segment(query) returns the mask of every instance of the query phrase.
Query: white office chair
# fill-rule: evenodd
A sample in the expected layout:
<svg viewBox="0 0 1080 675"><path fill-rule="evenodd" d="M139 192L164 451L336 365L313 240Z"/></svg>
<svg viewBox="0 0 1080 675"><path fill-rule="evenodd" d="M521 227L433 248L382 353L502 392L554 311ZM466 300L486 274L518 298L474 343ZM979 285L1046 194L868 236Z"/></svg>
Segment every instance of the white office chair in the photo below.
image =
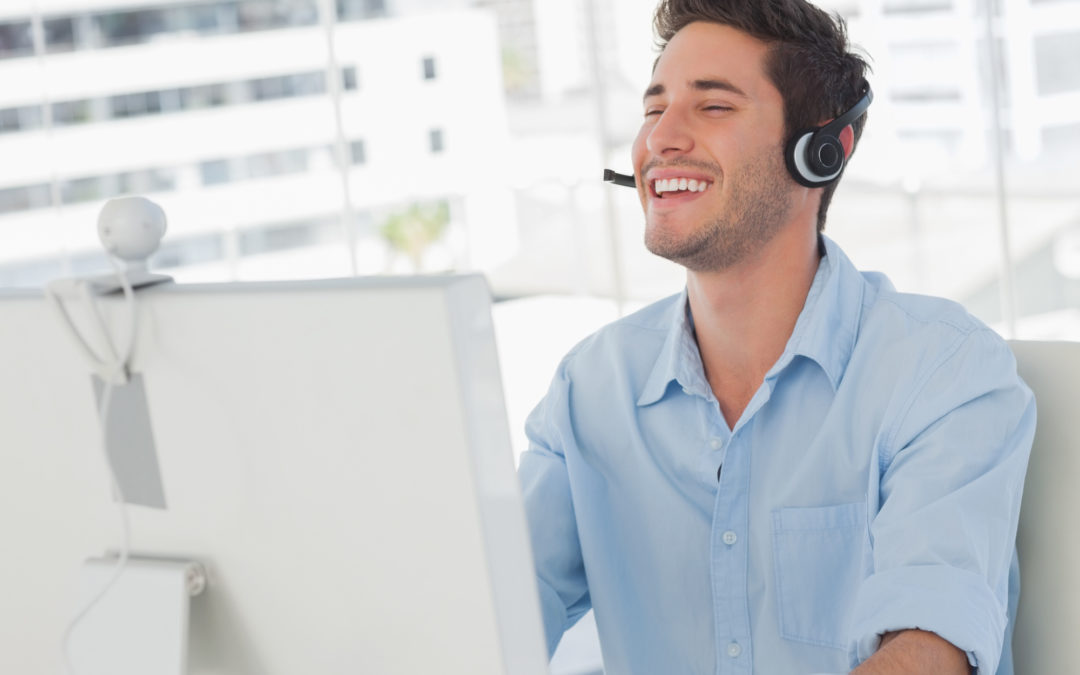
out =
<svg viewBox="0 0 1080 675"><path fill-rule="evenodd" d="M1020 374L1036 396L1038 422L1022 501L1017 542L1021 573L1021 593L1013 642L1014 667L1016 675L1059 675L1080 673L1080 404L1080 342L1038 342L1016 341L1011 343Z"/></svg>

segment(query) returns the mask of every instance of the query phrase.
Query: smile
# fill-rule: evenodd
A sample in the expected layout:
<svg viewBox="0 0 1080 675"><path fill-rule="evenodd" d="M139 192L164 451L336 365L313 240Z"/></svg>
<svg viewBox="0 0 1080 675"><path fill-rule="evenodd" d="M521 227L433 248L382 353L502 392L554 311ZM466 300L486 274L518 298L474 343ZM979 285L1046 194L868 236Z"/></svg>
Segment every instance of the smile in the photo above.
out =
<svg viewBox="0 0 1080 675"><path fill-rule="evenodd" d="M678 192L682 191L695 192L703 192L709 187L710 183L706 181L700 181L696 179L678 178L672 178L670 179L659 179L654 182L654 189L657 194L661 196L667 192Z"/></svg>

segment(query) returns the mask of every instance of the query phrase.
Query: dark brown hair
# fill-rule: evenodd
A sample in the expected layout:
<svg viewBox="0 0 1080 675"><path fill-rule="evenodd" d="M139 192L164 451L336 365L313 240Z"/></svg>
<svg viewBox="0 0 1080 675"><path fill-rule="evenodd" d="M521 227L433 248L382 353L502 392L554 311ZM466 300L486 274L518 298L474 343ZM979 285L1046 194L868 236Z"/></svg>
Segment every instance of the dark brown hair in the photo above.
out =
<svg viewBox="0 0 1080 675"><path fill-rule="evenodd" d="M866 87L867 63L862 57L850 52L844 19L829 14L804 0L662 0L655 13L654 25L660 49L664 49L675 33L692 22L703 21L730 26L766 43L770 47L765 65L766 74L784 99L785 140L800 132L813 128L844 113L860 99ZM823 231L828 207L837 185L837 180L824 188L818 213L817 231ZM866 119L865 114L852 124L856 142L860 138Z"/></svg>

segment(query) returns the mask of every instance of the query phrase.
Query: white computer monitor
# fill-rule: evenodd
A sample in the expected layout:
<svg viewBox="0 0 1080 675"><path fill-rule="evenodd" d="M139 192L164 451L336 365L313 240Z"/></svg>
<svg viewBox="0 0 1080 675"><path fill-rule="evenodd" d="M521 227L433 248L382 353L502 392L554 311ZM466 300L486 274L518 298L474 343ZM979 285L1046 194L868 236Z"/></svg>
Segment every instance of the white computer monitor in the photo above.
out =
<svg viewBox="0 0 1080 675"><path fill-rule="evenodd" d="M130 506L133 553L198 560L208 569L209 588L191 601L188 671L193 675L398 674L438 673L532 675L547 672L535 582L504 408L486 283L476 275L154 287L138 292L138 328L133 371L141 375L166 509ZM97 439L99 431L90 367L41 293L8 291L0 298L0 673L59 674L61 634L74 613L81 562L116 548L120 529ZM109 298L104 314L118 328L125 310L122 299Z"/></svg>

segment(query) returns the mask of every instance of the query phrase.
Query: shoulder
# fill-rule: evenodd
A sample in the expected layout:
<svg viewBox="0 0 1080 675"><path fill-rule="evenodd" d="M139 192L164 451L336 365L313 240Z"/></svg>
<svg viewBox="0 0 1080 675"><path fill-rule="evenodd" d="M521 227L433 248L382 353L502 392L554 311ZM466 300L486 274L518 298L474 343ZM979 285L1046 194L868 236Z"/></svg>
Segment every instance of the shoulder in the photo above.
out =
<svg viewBox="0 0 1080 675"><path fill-rule="evenodd" d="M1007 343L1002 337L956 302L941 298L896 292L887 281L864 274L871 288L865 298L856 351L851 362L852 384L879 395L891 419L890 447L901 447L922 430L941 421L946 415L979 400L983 422L1008 419L1022 413L1031 403L1030 392L1018 376L1014 357Z"/></svg>
<svg viewBox="0 0 1080 675"><path fill-rule="evenodd" d="M959 303L944 298L896 291L884 275L873 272L862 272L863 277L871 290L865 295L863 324L884 321L902 325L914 331L924 328L938 327L944 331L959 335L989 329L984 323L972 315Z"/></svg>
<svg viewBox="0 0 1080 675"><path fill-rule="evenodd" d="M895 358L904 358L909 367L927 361L931 363L939 362L950 355L973 350L987 354L1011 354L1004 339L979 319L971 314L959 303L943 298L896 291L882 275L874 273L862 273L869 289L864 297L857 344L859 348L872 348L882 356L891 355Z"/></svg>

